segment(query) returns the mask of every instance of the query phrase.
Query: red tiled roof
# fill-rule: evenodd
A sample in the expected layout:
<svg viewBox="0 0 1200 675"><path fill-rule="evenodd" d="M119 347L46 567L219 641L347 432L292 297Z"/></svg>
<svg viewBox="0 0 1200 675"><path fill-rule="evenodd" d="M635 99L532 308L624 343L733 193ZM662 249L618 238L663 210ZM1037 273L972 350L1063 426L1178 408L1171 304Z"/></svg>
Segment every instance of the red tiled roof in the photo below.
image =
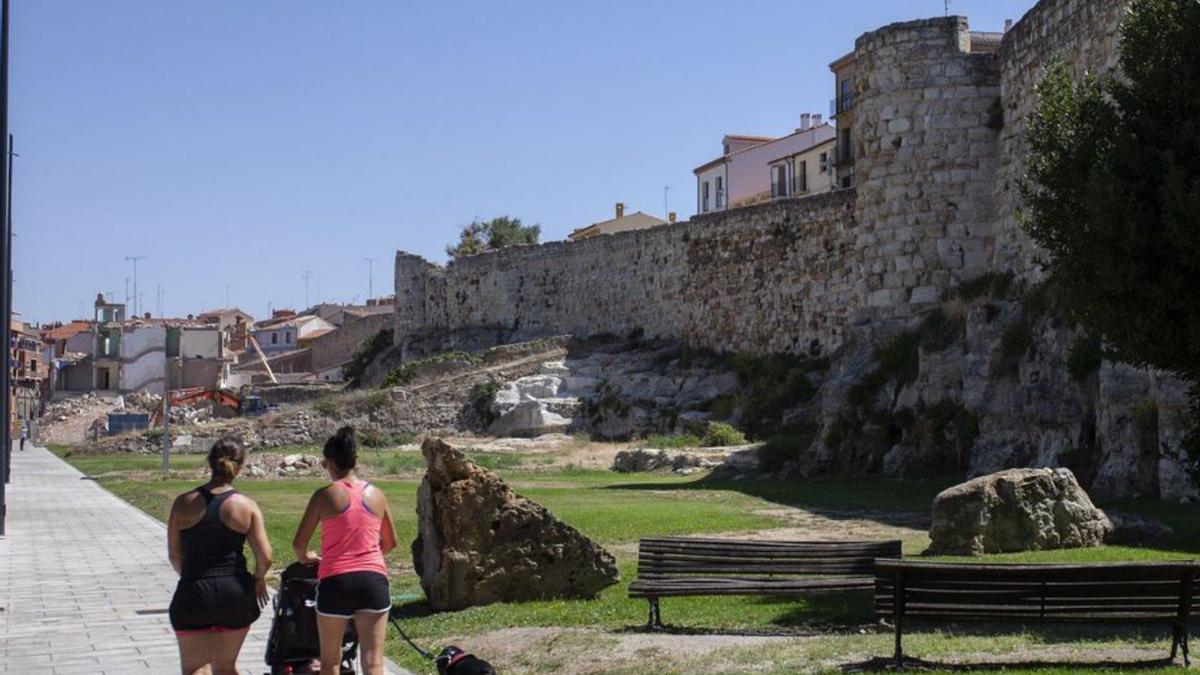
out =
<svg viewBox="0 0 1200 675"><path fill-rule="evenodd" d="M44 335L44 339L49 340L66 340L73 336L91 329L91 323L87 321L71 321L73 322L45 331Z"/></svg>

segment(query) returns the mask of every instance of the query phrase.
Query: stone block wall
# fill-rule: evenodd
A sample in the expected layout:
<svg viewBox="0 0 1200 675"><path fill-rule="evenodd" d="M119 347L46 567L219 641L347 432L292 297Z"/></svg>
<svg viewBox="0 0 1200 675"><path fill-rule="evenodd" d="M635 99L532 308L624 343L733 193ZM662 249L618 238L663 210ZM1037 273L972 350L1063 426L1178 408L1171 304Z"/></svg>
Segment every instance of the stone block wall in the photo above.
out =
<svg viewBox="0 0 1200 675"><path fill-rule="evenodd" d="M356 351L366 340L375 336L380 331L394 326L394 318L393 314L382 314L373 314L350 320L338 329L315 338L310 344L313 371L319 373L333 367L340 366L350 361Z"/></svg>
<svg viewBox="0 0 1200 675"><path fill-rule="evenodd" d="M856 102L852 136L856 141L858 248L876 247L880 253L878 265L865 270L869 307L937 302L944 290L987 271L992 216L991 193L997 157L997 131L989 127L990 112L999 105L1000 79L998 64L991 54L971 54L968 24L962 16L898 23L864 35L856 41Z"/></svg>
<svg viewBox="0 0 1200 675"><path fill-rule="evenodd" d="M991 269L1013 271L1023 276L1036 275L1037 248L1018 223L1020 204L1017 183L1025 174L1027 119L1036 107L1036 86L1048 62L1057 56L1076 73L1105 74L1117 68L1120 24L1130 0L1042 0L1006 33L996 56L1000 66L1000 86L1003 105L1003 127L999 137L999 163L994 181L995 233L990 264Z"/></svg>
<svg viewBox="0 0 1200 675"><path fill-rule="evenodd" d="M859 270L874 263L875 250L855 251L854 191L846 191L799 199L788 199L696 218L683 223L587 239L514 248L463 258L441 268L402 251L396 258L396 342L401 345L422 333L488 329L503 331L512 341L555 335L631 334L677 338L699 347L753 353L823 351L838 345L851 309L864 305L866 289Z"/></svg>

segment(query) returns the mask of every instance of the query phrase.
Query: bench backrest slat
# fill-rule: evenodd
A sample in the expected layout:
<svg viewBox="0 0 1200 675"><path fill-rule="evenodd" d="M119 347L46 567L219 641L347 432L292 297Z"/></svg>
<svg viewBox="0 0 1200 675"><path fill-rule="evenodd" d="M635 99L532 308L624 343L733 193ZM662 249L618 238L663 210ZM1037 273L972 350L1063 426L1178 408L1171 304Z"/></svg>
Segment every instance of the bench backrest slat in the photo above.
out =
<svg viewBox="0 0 1200 675"><path fill-rule="evenodd" d="M902 590L900 600L905 616L965 621L1011 620L1080 621L1169 621L1183 613L1187 594L1195 588L1200 569L1195 562L1180 562L1078 565L981 565L950 563L927 563L881 560L875 565L876 587L876 613L881 616L892 616L896 609L898 580Z"/></svg>
<svg viewBox="0 0 1200 675"><path fill-rule="evenodd" d="M768 542L671 537L640 540L637 575L648 578L662 576L699 575L871 575L876 558L899 558L901 550L900 541L866 542Z"/></svg>

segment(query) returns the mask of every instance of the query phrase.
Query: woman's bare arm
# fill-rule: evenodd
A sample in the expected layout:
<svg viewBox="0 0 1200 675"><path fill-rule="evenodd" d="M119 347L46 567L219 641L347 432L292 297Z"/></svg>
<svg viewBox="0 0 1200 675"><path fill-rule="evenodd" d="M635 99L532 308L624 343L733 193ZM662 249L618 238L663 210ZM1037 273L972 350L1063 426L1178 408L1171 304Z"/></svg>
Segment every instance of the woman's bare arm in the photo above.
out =
<svg viewBox="0 0 1200 675"><path fill-rule="evenodd" d="M251 523L247 538L251 549L255 557L255 578L261 578L265 577L273 562L272 558L273 552L265 528L265 523L263 515L257 504L251 501Z"/></svg>
<svg viewBox="0 0 1200 675"><path fill-rule="evenodd" d="M248 499L251 510L251 523L247 539L255 558L255 569L254 576L256 593L260 606L265 606L270 597L266 587L265 577L272 564L272 549L266 532L264 519L260 509L256 503Z"/></svg>
<svg viewBox="0 0 1200 675"><path fill-rule="evenodd" d="M397 546L397 542L394 528L390 512L390 508L385 502L385 506L382 518L380 537L380 544L382 552L386 554L392 550Z"/></svg>
<svg viewBox="0 0 1200 675"><path fill-rule="evenodd" d="M168 551L170 563L178 575L182 573L182 547L180 531L179 514L181 504L183 497L179 496L175 501L172 506L168 521Z"/></svg>
<svg viewBox="0 0 1200 675"><path fill-rule="evenodd" d="M324 488L320 488L311 496L305 511L299 524L292 543L294 554L299 561L308 564L314 564L320 561L319 555L307 548L320 522L321 508L320 503L323 498Z"/></svg>

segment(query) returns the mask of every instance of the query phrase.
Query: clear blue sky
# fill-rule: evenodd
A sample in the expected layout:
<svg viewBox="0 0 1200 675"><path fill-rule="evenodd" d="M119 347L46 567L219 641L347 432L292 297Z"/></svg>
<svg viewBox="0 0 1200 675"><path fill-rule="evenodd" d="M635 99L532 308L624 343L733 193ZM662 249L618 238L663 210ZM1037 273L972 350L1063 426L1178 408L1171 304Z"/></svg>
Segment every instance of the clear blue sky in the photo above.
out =
<svg viewBox="0 0 1200 675"><path fill-rule="evenodd" d="M311 270L310 300L347 301L367 294L367 256L373 257L375 294L391 292L393 252L402 248L442 262L444 245L472 218L509 214L543 227L543 240L563 239L570 230L611 216L614 201L658 215L663 211L663 186L670 186L670 207L686 219L694 210L694 167L718 155L723 133L781 134L796 126L800 111L827 113L834 85L826 64L852 48L855 36L890 22L943 14L942 0L748 1L443 2L272 0L13 0L12 124L18 153L15 194L15 308L32 321L66 320L88 312L98 289L124 296L129 254L150 256L138 265L143 307L156 312L156 285L163 286L165 313L176 316L224 305L227 283L231 302L259 316L274 307L304 305L304 271ZM950 11L970 17L972 29L997 30L1035 4L1033 0L954 0Z"/></svg>

